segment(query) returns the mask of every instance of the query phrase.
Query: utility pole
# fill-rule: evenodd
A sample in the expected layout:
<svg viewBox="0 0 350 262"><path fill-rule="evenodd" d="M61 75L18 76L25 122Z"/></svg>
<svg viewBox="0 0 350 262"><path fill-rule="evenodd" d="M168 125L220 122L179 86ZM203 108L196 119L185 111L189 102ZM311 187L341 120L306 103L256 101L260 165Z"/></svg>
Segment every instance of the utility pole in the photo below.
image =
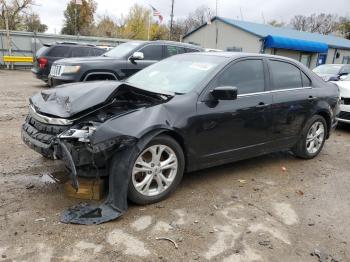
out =
<svg viewBox="0 0 350 262"><path fill-rule="evenodd" d="M6 4L5 0L2 0L1 2L3 6L4 10L5 21L6 37L7 41L8 55L11 56L12 54L12 46L10 34L9 27L8 10L8 8ZM13 70L13 63L11 63L11 67ZM9 64L7 64L7 68L9 69Z"/></svg>
<svg viewBox="0 0 350 262"><path fill-rule="evenodd" d="M218 24L217 20L218 14L218 1L220 0L216 0L216 4L215 15L216 16L215 23L215 36L216 34L215 43L215 47L217 50L218 46Z"/></svg>
<svg viewBox="0 0 350 262"><path fill-rule="evenodd" d="M171 18L170 27L170 31L169 40L172 40L173 29L173 25L174 9L174 0L172 0L171 11Z"/></svg>

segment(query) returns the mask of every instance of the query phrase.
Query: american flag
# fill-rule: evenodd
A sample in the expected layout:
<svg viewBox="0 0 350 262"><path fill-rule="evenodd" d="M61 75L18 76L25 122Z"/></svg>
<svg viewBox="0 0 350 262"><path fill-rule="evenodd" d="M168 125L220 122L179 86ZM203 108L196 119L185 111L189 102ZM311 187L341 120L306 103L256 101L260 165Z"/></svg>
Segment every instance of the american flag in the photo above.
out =
<svg viewBox="0 0 350 262"><path fill-rule="evenodd" d="M151 5L152 10L153 12L153 16L157 16L159 18L160 24L163 20L163 17L158 10Z"/></svg>

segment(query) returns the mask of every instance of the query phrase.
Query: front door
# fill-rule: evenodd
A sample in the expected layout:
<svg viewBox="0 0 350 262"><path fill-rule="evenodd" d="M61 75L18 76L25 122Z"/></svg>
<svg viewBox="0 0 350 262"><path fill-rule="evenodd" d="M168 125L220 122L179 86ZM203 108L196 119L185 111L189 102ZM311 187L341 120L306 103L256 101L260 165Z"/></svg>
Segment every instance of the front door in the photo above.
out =
<svg viewBox="0 0 350 262"><path fill-rule="evenodd" d="M248 59L235 62L222 71L210 86L208 94L212 88L220 86L235 86L238 90L238 96L236 100L209 101L205 99L199 102L197 106L197 120L196 135L198 143L196 146L196 151L201 161L212 162L223 161L226 159L242 159L251 156L252 152L258 153L270 139L270 130L272 123L271 111L272 99L272 94L265 92L265 77L264 63L262 59Z"/></svg>

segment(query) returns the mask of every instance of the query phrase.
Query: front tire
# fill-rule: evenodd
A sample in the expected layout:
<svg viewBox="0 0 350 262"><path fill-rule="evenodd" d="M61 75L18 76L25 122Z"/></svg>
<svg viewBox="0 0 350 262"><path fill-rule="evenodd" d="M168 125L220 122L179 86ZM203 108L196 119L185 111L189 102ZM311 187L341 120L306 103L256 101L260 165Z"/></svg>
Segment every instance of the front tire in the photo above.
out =
<svg viewBox="0 0 350 262"><path fill-rule="evenodd" d="M176 188L181 181L183 176L185 163L183 151L181 147L173 138L164 135L160 135L151 140L151 142L147 144L140 154L135 157L129 171L131 173L128 191L128 198L133 202L141 205L155 203L167 198Z"/></svg>
<svg viewBox="0 0 350 262"><path fill-rule="evenodd" d="M327 129L327 125L325 119L319 115L315 115L309 119L306 124L302 132L300 140L298 142L292 149L293 152L297 157L305 159L311 159L315 157L319 154L323 147L326 139Z"/></svg>

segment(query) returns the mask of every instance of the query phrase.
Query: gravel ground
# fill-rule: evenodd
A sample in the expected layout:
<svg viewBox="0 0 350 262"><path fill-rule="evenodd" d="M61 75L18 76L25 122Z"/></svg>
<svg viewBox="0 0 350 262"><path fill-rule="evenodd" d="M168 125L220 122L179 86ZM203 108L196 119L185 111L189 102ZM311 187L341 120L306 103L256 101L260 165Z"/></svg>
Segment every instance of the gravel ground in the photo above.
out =
<svg viewBox="0 0 350 262"><path fill-rule="evenodd" d="M287 152L278 153L192 173L186 174L179 188L169 199L157 204L146 206L130 205L129 210L121 219L97 226L66 225L59 222L59 213L80 201L65 198L62 184L53 183L49 174L64 174L61 162L46 160L25 146L20 139L20 128L27 112L28 98L34 93L47 88L27 71L0 71L0 185L0 261L209 261L320 261L350 261L350 167L350 127L339 127L327 142L321 154L315 159L307 161L297 159Z"/></svg>

